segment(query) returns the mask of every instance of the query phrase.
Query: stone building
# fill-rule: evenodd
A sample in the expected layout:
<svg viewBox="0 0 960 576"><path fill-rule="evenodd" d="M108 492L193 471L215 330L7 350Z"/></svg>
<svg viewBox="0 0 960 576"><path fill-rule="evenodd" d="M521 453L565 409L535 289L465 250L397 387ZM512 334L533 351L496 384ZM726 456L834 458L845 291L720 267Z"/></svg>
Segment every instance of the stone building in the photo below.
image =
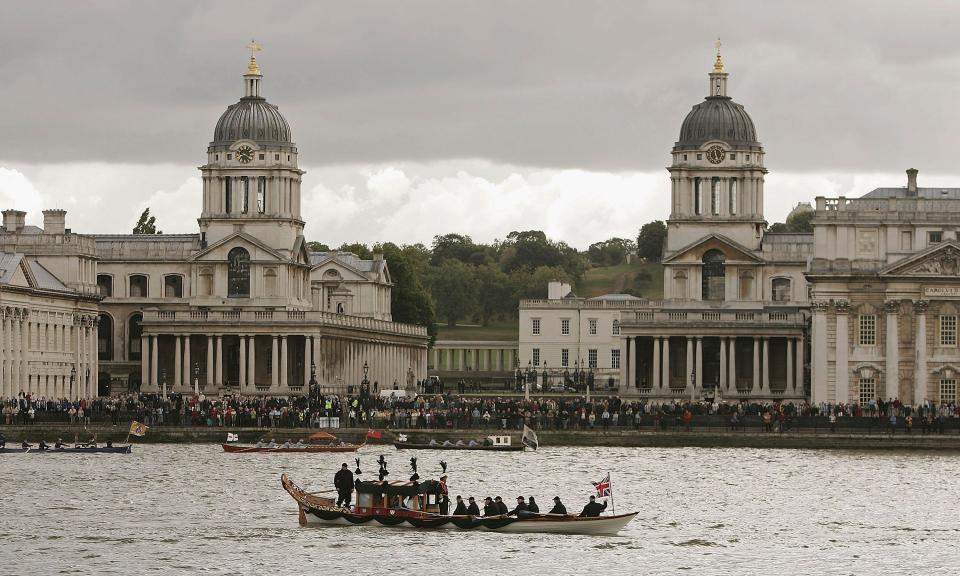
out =
<svg viewBox="0 0 960 576"><path fill-rule="evenodd" d="M671 209L664 255L664 300L638 303L622 313L621 391L659 398L696 398L720 396L730 399L805 399L805 360L807 353L808 293L803 271L812 252L812 234L768 234L764 211L765 150L759 142L754 124L744 108L728 96L728 75L718 52L713 70L709 73L708 96L687 114L671 154Z"/></svg>
<svg viewBox="0 0 960 576"><path fill-rule="evenodd" d="M199 388L207 393L227 391L248 394L304 393L313 371L322 389L347 392L365 379L372 385L405 387L426 376L428 335L425 327L392 322L390 307L392 281L387 264L379 254L369 261L344 252L311 252L303 235L299 158L289 125L276 106L266 101L261 92L262 76L254 54L243 77L243 96L221 115L206 151L198 234L64 236L82 245L82 292L102 296L93 338L99 353L99 366L93 358L92 377L100 380L100 390L187 391Z"/></svg>
<svg viewBox="0 0 960 576"><path fill-rule="evenodd" d="M957 340L957 322L960 309L960 188L918 188L916 170L910 169L905 188L878 188L859 198L816 198L814 257L806 276L812 285L812 402L864 403L877 398L896 399L915 405L927 401L956 403L960 356Z"/></svg>
<svg viewBox="0 0 960 576"><path fill-rule="evenodd" d="M98 357L96 353L98 298L96 284L96 254L93 240L65 229L65 212L61 210L45 210L43 228L25 225L25 212L6 209L0 234L0 398L11 398L22 392L30 392L39 397L89 397L97 394Z"/></svg>

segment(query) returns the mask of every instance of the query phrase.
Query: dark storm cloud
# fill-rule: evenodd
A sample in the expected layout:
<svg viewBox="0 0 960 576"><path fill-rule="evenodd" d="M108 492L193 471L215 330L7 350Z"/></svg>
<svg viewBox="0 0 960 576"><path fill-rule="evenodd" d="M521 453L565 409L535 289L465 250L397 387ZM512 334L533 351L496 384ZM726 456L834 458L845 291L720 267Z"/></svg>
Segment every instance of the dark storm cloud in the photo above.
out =
<svg viewBox="0 0 960 576"><path fill-rule="evenodd" d="M16 162L199 162L218 115L239 96L246 55L243 46L254 36L263 46L264 94L286 114L307 165L478 157L508 164L612 170L651 170L664 166L683 117L704 95L715 37L722 36L732 95L752 114L772 168L783 170L899 170L911 164L929 171L953 171L960 85L960 52L953 38L960 19L960 4L945 2L557 2L455 2L164 2L4 2L0 7L0 71L3 111L0 159Z"/></svg>

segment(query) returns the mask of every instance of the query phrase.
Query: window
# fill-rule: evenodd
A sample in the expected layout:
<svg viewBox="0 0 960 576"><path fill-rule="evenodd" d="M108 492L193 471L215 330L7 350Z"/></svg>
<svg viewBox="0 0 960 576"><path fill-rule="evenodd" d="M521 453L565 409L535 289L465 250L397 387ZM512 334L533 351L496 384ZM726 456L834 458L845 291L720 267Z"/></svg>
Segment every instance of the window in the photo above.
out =
<svg viewBox="0 0 960 576"><path fill-rule="evenodd" d="M570 320L568 319L561 319L561 334L564 335L569 335L570 333Z"/></svg>
<svg viewBox="0 0 960 576"><path fill-rule="evenodd" d="M957 347L957 315L940 315L940 346L951 347Z"/></svg>
<svg viewBox="0 0 960 576"><path fill-rule="evenodd" d="M698 215L702 214L702 207L703 201L702 195L701 182L700 178L694 178L694 213Z"/></svg>
<svg viewBox="0 0 960 576"><path fill-rule="evenodd" d="M565 348L561 350L561 367L569 367L569 349Z"/></svg>
<svg viewBox="0 0 960 576"><path fill-rule="evenodd" d="M750 154L746 154L745 157L745 161L750 161Z"/></svg>
<svg viewBox="0 0 960 576"><path fill-rule="evenodd" d="M138 313L131 316L128 322L128 351L129 360L140 360L142 356L141 342L142 330L141 321L143 316Z"/></svg>
<svg viewBox="0 0 960 576"><path fill-rule="evenodd" d="M164 297L171 298L181 298L183 295L183 280L181 275L169 275L164 277Z"/></svg>
<svg viewBox="0 0 960 576"><path fill-rule="evenodd" d="M260 176L262 177L258 177L257 184L257 202L258 210L261 214L265 213L266 207L266 177Z"/></svg>
<svg viewBox="0 0 960 576"><path fill-rule="evenodd" d="M617 336L621 333L619 320L618 319L614 319L612 323L612 335Z"/></svg>
<svg viewBox="0 0 960 576"><path fill-rule="evenodd" d="M709 301L723 301L725 298L725 255L719 250L714 249L706 252L702 259L703 264L702 271L702 300Z"/></svg>
<svg viewBox="0 0 960 576"><path fill-rule="evenodd" d="M227 156L227 160L232 160L232 154L228 153Z"/></svg>
<svg viewBox="0 0 960 576"><path fill-rule="evenodd" d="M265 159L265 154L261 154L263 153L259 154L259 160L262 161Z"/></svg>
<svg viewBox="0 0 960 576"><path fill-rule="evenodd" d="M858 340L860 346L876 346L876 315L871 314L859 315L859 336Z"/></svg>
<svg viewBox="0 0 960 576"><path fill-rule="evenodd" d="M531 323L532 335L540 335L541 331L541 318L532 318Z"/></svg>
<svg viewBox="0 0 960 576"><path fill-rule="evenodd" d="M593 318L592 318L588 320L589 332L590 335L596 335L597 333L597 319Z"/></svg>
<svg viewBox="0 0 960 576"><path fill-rule="evenodd" d="M611 349L611 369L620 369L620 349Z"/></svg>
<svg viewBox="0 0 960 576"><path fill-rule="evenodd" d="M232 213L232 177L228 177L223 181L225 182L224 193L224 204L226 213Z"/></svg>
<svg viewBox="0 0 960 576"><path fill-rule="evenodd" d="M266 296L272 297L277 296L277 271L274 269L269 269L264 272L265 297Z"/></svg>
<svg viewBox="0 0 960 576"><path fill-rule="evenodd" d="M730 160L735 160L736 158L736 153L732 152L729 155Z"/></svg>
<svg viewBox="0 0 960 576"><path fill-rule="evenodd" d="M105 314L101 314L98 318L98 359L101 361L113 359L112 349L113 335L113 323L111 318Z"/></svg>
<svg viewBox="0 0 960 576"><path fill-rule="evenodd" d="M598 354L596 349L588 349L588 368L597 368L597 364Z"/></svg>
<svg viewBox="0 0 960 576"><path fill-rule="evenodd" d="M720 211L720 180L717 176L711 179L711 213L714 215L719 215Z"/></svg>
<svg viewBox="0 0 960 576"><path fill-rule="evenodd" d="M900 236L901 238L901 250L908 251L913 249L912 246L913 235L912 231L902 231Z"/></svg>
<svg viewBox="0 0 960 576"><path fill-rule="evenodd" d="M772 280L772 300L775 302L787 302L791 300L791 280L787 278L776 278Z"/></svg>
<svg viewBox="0 0 960 576"><path fill-rule="evenodd" d="M275 154L275 161L280 161L280 156L279 154Z"/></svg>
<svg viewBox="0 0 960 576"><path fill-rule="evenodd" d="M532 364L535 366L539 366L540 362L540 349L538 348L533 348L532 351Z"/></svg>
<svg viewBox="0 0 960 576"><path fill-rule="evenodd" d="M942 379L940 382L940 403L945 404L954 404L957 399L957 383L956 379Z"/></svg>
<svg viewBox="0 0 960 576"><path fill-rule="evenodd" d="M867 404L876 399L876 382L874 378L860 378L859 401L861 405Z"/></svg>
<svg viewBox="0 0 960 576"><path fill-rule="evenodd" d="M736 178L731 178L729 186L729 213L732 215L736 215L738 212L738 183Z"/></svg>
<svg viewBox="0 0 960 576"><path fill-rule="evenodd" d="M942 242L942 231L932 231L928 233L928 244L936 244Z"/></svg>
<svg viewBox="0 0 960 576"><path fill-rule="evenodd" d="M683 154L683 160L686 161L688 160L688 156L687 154Z"/></svg>
<svg viewBox="0 0 960 576"><path fill-rule="evenodd" d="M697 160L702 160L702 153L699 153L695 156L697 156Z"/></svg>
<svg viewBox="0 0 960 576"><path fill-rule="evenodd" d="M250 259L249 254L244 248L238 247L234 247L228 254L228 297L249 297L250 293Z"/></svg>
<svg viewBox="0 0 960 576"><path fill-rule="evenodd" d="M248 213L249 199L250 186L249 185L249 177L243 176L240 180L241 186L240 209L241 213L246 214Z"/></svg>
<svg viewBox="0 0 960 576"><path fill-rule="evenodd" d="M129 278L129 297L148 297L148 278L144 275L131 275Z"/></svg>
<svg viewBox="0 0 960 576"><path fill-rule="evenodd" d="M99 293L101 297L108 297L112 296L112 290L113 288L112 284L113 280L112 276L104 274L97 274L97 282Z"/></svg>

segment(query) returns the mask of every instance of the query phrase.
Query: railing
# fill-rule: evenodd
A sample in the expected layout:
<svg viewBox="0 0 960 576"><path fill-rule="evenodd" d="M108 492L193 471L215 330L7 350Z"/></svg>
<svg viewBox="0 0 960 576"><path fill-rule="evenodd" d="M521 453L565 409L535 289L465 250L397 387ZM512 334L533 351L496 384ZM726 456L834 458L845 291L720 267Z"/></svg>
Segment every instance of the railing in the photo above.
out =
<svg viewBox="0 0 960 576"><path fill-rule="evenodd" d="M208 320L208 311L204 310L191 310L189 314L190 319L195 320Z"/></svg>
<svg viewBox="0 0 960 576"><path fill-rule="evenodd" d="M222 319L227 320L240 320L240 311L221 311L221 315Z"/></svg>
<svg viewBox="0 0 960 576"><path fill-rule="evenodd" d="M264 320L273 320L273 311L254 311L254 318L259 321Z"/></svg>
<svg viewBox="0 0 960 576"><path fill-rule="evenodd" d="M702 320L707 321L720 321L720 312L703 312L701 315Z"/></svg>
<svg viewBox="0 0 960 576"><path fill-rule="evenodd" d="M685 323L689 324L706 323L751 324L803 324L806 320L800 312L787 312L779 310L764 311L712 310L698 312L645 310L647 311L625 312L621 317L621 326L628 326L658 324L668 324Z"/></svg>
<svg viewBox="0 0 960 576"><path fill-rule="evenodd" d="M786 313L780 312L770 312L767 318L771 321L784 322L788 320L790 316Z"/></svg>
<svg viewBox="0 0 960 576"><path fill-rule="evenodd" d="M159 311L159 319L164 320L171 320L175 319L176 315L176 311Z"/></svg>
<svg viewBox="0 0 960 576"><path fill-rule="evenodd" d="M669 320L674 321L687 321L687 312L669 312L668 315ZM655 313L650 315L655 316Z"/></svg>
<svg viewBox="0 0 960 576"><path fill-rule="evenodd" d="M755 318L755 314L752 312L739 312L735 314L735 321L753 321Z"/></svg>
<svg viewBox="0 0 960 576"><path fill-rule="evenodd" d="M584 308L587 309L608 309L617 310L643 307L643 308L662 305L662 301L644 300L591 300L576 298L572 299L525 299L520 301L520 309L545 308L570 309Z"/></svg>

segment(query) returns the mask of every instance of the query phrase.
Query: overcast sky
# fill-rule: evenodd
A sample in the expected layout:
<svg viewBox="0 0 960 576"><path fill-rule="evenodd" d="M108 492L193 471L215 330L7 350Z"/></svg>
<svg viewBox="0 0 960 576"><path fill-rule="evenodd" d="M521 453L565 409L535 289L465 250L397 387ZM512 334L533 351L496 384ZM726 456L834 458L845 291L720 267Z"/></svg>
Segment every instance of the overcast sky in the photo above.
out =
<svg viewBox="0 0 960 576"><path fill-rule="evenodd" d="M684 2L440 1L432 2L205 2L165 0L161 2L3 2L0 6L0 206L27 209L34 224L43 206L68 209L68 226L83 233L128 233L141 209L150 205L165 232L194 232L201 205L199 171L218 116L240 97L250 38L262 44L263 95L285 113L300 151L308 238L334 244L349 241L429 242L435 234L459 232L487 242L517 229L540 229L579 248L612 236L635 236L640 225L669 213L669 154L685 114L705 96L716 37L722 38L730 95L750 112L767 153L766 219L780 221L793 204L821 195L860 195L879 185L903 186L907 167L919 168L921 186L960 186L955 136L960 119L960 44L954 39L960 22L960 2Z"/></svg>

